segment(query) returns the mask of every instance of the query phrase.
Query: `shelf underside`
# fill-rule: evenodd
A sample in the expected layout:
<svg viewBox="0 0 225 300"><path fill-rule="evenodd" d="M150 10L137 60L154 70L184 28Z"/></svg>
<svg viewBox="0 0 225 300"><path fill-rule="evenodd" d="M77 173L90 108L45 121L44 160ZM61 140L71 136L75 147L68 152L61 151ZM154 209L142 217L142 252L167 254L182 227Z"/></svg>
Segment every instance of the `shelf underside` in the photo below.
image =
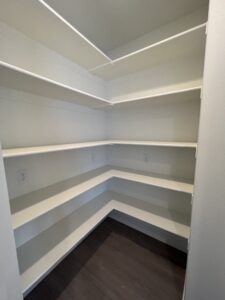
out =
<svg viewBox="0 0 225 300"><path fill-rule="evenodd" d="M6 23L27 35L34 40L38 41L53 50L59 53L88 70L95 67L110 61L108 57L77 30L52 9L42 0L36 1L38 0L1 0L0 19Z"/></svg>
<svg viewBox="0 0 225 300"><path fill-rule="evenodd" d="M101 67L92 70L92 73L104 79L109 80L120 77L146 69L152 67L156 65L178 60L184 58L204 56L205 46L205 23L188 30L156 43L132 53L125 56L117 59Z"/></svg>
<svg viewBox="0 0 225 300"><path fill-rule="evenodd" d="M110 192L106 192L88 202L77 210L36 237L17 249L24 294L50 270L67 254L84 239L86 235L92 231L98 224L114 210L118 211L140 220L146 223L157 227L184 238L188 238L190 233L189 224L189 217L176 212L165 209L140 200L115 193Z"/></svg>
<svg viewBox="0 0 225 300"><path fill-rule="evenodd" d="M44 188L11 200L12 222L14 231L15 230L28 223L64 204L67 203L76 197L93 188L113 178L116 178L140 183L161 188L189 194L193 194L193 184L188 182L166 176L161 176L145 172L139 172L129 169L115 168L110 166L93 170L83 174Z"/></svg>

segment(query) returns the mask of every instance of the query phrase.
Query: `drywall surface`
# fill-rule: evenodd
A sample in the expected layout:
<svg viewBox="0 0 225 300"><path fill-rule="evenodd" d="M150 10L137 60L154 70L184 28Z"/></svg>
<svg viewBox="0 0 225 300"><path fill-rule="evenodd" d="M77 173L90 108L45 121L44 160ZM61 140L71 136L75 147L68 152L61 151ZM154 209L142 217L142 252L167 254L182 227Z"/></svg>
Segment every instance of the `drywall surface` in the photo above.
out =
<svg viewBox="0 0 225 300"><path fill-rule="evenodd" d="M108 161L110 165L138 170L153 173L159 174L163 176L167 176L177 178L183 179L188 181L193 182L194 178L195 160L195 149L180 148L170 147L157 147L141 146L119 145L115 145L112 147L108 147L107 150Z"/></svg>
<svg viewBox="0 0 225 300"><path fill-rule="evenodd" d="M105 127L106 117L104 112L83 107L70 103L42 97L27 93L22 92L15 90L0 87L0 135L3 148L24 147L57 144L64 144L69 143L102 140L106 137L106 129Z"/></svg>
<svg viewBox="0 0 225 300"><path fill-rule="evenodd" d="M11 218L7 188L4 171L4 167L2 158L1 153L1 147L0 150L0 238L1 242L0 253L0 296L1 300L22 300L22 296L21 291L19 274L18 265L16 256L15 245L11 223Z"/></svg>
<svg viewBox="0 0 225 300"><path fill-rule="evenodd" d="M182 99L171 100L163 99L159 99L151 100L150 98L149 103L136 105L124 105L122 108L113 110L108 112L108 136L113 139L136 140L175 141L196 142L197 140L198 126L200 103L199 99L187 100L183 101Z"/></svg>
<svg viewBox="0 0 225 300"><path fill-rule="evenodd" d="M192 223L192 230L190 244L190 250L187 273L185 300L225 300L225 286L224 282L225 274L225 240L224 236L225 224L225 161L224 157L225 149L225 127L224 123L225 109L225 37L225 1L221 0L211 0L209 12L208 35L207 41L202 104L200 123L199 143L198 150L194 199Z"/></svg>

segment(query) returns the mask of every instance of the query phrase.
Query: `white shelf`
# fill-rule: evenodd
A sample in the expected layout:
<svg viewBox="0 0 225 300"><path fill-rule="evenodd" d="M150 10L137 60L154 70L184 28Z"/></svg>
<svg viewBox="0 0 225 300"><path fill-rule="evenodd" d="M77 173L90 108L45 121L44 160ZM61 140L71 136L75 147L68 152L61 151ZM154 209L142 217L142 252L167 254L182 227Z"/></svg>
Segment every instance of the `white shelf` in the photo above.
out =
<svg viewBox="0 0 225 300"><path fill-rule="evenodd" d="M110 144L115 145L122 145L141 146L148 146L165 147L184 148L197 148L197 143L191 142L174 142L156 141L146 141L128 140L112 140L111 139Z"/></svg>
<svg viewBox="0 0 225 300"><path fill-rule="evenodd" d="M160 177L157 175L145 172L138 172L134 170L128 169L115 168L110 166L97 169L69 179L59 183L51 185L47 187L11 200L12 222L13 229L15 230L56 208L64 204L85 192L113 178L123 179L157 187L176 191L191 194L193 193L193 185L179 180L167 177Z"/></svg>
<svg viewBox="0 0 225 300"><path fill-rule="evenodd" d="M25 156L56 152L71 150L86 148L102 146L111 145L125 145L148 146L170 147L187 148L197 148L197 143L191 142L175 142L153 141L147 141L127 140L107 140L103 141L98 141L78 143L69 144L53 145L30 147L19 148L3 149L2 152L3 158L8 158Z"/></svg>
<svg viewBox="0 0 225 300"><path fill-rule="evenodd" d="M75 62L86 69L90 69L111 61L106 55L85 37L68 22L47 4L42 0L1 0L0 19L20 31L50 48Z"/></svg>
<svg viewBox="0 0 225 300"><path fill-rule="evenodd" d="M183 101L195 99L200 99L201 94L200 96L202 86L198 86L194 86L187 88L173 90L164 92L156 93L151 93L144 95L146 96L134 97L126 97L128 96L111 98L110 101L112 101L112 105L111 107L115 108L123 106L139 104L148 103L149 101L162 100L166 101L175 100Z"/></svg>
<svg viewBox="0 0 225 300"><path fill-rule="evenodd" d="M86 173L69 179L59 183L51 185L45 188L39 190L11 200L12 222L13 229L15 230L27 223L64 204L85 192L110 179L112 175L109 168L99 168L99 169L92 171Z"/></svg>
<svg viewBox="0 0 225 300"><path fill-rule="evenodd" d="M14 148L10 149L6 149L2 150L3 158L7 158L25 156L40 154L47 153L57 152L71 150L86 148L101 146L110 145L111 141L106 140L104 141L98 141L88 142L78 143L68 144L54 145L40 146L34 147Z"/></svg>
<svg viewBox="0 0 225 300"><path fill-rule="evenodd" d="M122 195L108 192L101 195L83 206L74 212L69 216L65 218L22 246L18 248L18 256L21 274L23 292L26 293L52 269L59 262L91 232L108 214L114 210L124 213L145 222L184 238L188 238L190 231L188 224L188 218L175 212L170 212L166 209L132 198Z"/></svg>
<svg viewBox="0 0 225 300"><path fill-rule="evenodd" d="M10 88L21 90L25 92L36 94L42 96L61 100L71 102L76 104L90 107L95 108L111 104L110 102L102 98L82 91L74 88L52 80L48 78L38 75L17 67L4 62L0 61L0 85Z"/></svg>
<svg viewBox="0 0 225 300"><path fill-rule="evenodd" d="M111 203L115 210L123 213L138 219L149 224L153 225L157 227L184 238L189 238L190 232L190 227L189 229L190 221L190 216L179 213L174 211L170 211L169 209L154 205L148 202L128 196L112 192L110 192L112 201Z"/></svg>
<svg viewBox="0 0 225 300"><path fill-rule="evenodd" d="M200 25L165 39L134 52L114 60L109 63L91 70L92 73L105 79L109 80L142 70L153 66L159 64L165 63L169 61L186 57L190 57L204 55L205 41L205 35L206 23Z"/></svg>
<svg viewBox="0 0 225 300"><path fill-rule="evenodd" d="M113 98L108 100L91 94L61 83L39 75L13 65L0 61L0 85L5 87L19 90L30 93L63 101L65 101L92 108L96 108L109 109L111 106L116 108L122 105L135 104L152 101L157 99L174 100L172 99L187 100L200 97L201 86L196 86L184 89L178 89L171 91L154 94L150 94L140 97L121 97Z"/></svg>
<svg viewBox="0 0 225 300"><path fill-rule="evenodd" d="M193 184L192 184L185 182L179 180L181 179L173 178L172 178L168 176L161 176L147 172L142 172L130 169L122 168L117 168L111 167L111 171L112 177L140 183L148 185L162 188L185 193L190 194L194 193L193 192Z"/></svg>

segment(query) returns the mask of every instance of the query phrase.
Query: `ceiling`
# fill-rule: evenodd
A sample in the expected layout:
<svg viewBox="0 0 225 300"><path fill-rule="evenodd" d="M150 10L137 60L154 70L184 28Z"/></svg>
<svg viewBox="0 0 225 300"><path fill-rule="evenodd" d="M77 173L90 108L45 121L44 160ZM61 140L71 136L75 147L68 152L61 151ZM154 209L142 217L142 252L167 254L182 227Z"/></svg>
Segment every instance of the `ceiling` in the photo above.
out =
<svg viewBox="0 0 225 300"><path fill-rule="evenodd" d="M46 2L100 49L106 53L131 41L136 39L141 36L162 25L172 21L192 12L205 5L208 4L208 0L62 0L46 0Z"/></svg>

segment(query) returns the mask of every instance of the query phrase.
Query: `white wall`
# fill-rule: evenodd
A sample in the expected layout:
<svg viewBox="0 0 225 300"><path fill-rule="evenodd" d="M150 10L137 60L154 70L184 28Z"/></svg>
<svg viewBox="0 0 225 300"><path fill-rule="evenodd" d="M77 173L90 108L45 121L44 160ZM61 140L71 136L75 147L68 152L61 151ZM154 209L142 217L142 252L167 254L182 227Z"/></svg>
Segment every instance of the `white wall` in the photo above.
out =
<svg viewBox="0 0 225 300"><path fill-rule="evenodd" d="M190 242L190 248L187 272L185 300L225 300L225 209L225 161L224 157L225 149L225 58L225 1L221 0L211 0L209 14L208 32L203 89L203 96L200 123L199 141L197 161L193 211L192 224L192 230Z"/></svg>
<svg viewBox="0 0 225 300"><path fill-rule="evenodd" d="M97 110L90 109L62 101L42 97L10 89L0 87L0 138L4 148L56 144L70 143L78 141L83 141L100 140L106 138L106 130L105 125L106 117L104 112Z"/></svg>
<svg viewBox="0 0 225 300"><path fill-rule="evenodd" d="M160 147L128 146L124 145L122 146L118 146L108 147L107 150L108 161L110 165L114 165L118 167L131 168L131 169L154 173L162 175L177 178L181 178L193 182L195 166L195 149L179 148L171 147Z"/></svg>
<svg viewBox="0 0 225 300"><path fill-rule="evenodd" d="M198 99L183 100L179 98L175 100L159 99L151 100L146 104L132 105L125 105L119 109L114 109L108 112L108 135L114 139L132 139L145 140L168 141L188 141L192 142L197 141L198 125L200 105L200 100Z"/></svg>

